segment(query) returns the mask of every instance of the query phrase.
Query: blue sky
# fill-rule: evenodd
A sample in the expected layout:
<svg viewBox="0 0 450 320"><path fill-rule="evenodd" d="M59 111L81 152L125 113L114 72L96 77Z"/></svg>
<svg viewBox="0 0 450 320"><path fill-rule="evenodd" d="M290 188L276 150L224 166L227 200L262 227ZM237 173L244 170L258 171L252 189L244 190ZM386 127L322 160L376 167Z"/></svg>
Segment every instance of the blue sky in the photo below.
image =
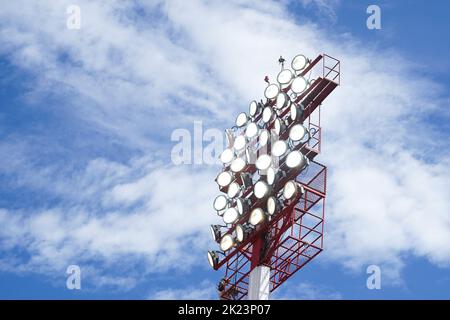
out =
<svg viewBox="0 0 450 320"><path fill-rule="evenodd" d="M424 1L370 1L306 0L302 1L260 2L146 1L140 2L100 1L93 3L78 1L82 15L82 27L78 31L65 29L67 2L42 1L40 7L29 1L14 1L0 8L0 298L78 299L215 298L214 286L223 271L213 272L205 260L205 250L214 246L209 235L208 224L218 222L210 207L217 192L213 179L220 167L213 165L173 165L170 160L172 131L181 127L193 132L193 121L203 121L203 129L230 127L237 113L247 108L248 101L263 96L263 75L276 73L279 54L289 58L300 52L312 56L323 51L342 60L342 84L327 101L323 111L325 134L320 161L330 169L325 251L278 290L275 297L297 299L412 299L450 299L450 224L448 116L450 73L450 27L446 14L450 8L445 0L430 4ZM81 265L82 290L67 290L65 269L72 264ZM365 10L370 3L381 7L382 30L367 30ZM366 268L373 263L382 268L382 290L366 289Z"/></svg>

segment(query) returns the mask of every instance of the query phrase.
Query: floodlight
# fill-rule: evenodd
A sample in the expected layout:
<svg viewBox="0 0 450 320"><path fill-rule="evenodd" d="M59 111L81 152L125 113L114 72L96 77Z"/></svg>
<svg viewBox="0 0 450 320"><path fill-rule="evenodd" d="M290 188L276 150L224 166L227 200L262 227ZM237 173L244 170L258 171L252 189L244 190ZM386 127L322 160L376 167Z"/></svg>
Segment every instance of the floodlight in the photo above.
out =
<svg viewBox="0 0 450 320"><path fill-rule="evenodd" d="M275 168L271 167L269 167L266 172L267 183L270 185L273 185L275 180L276 173Z"/></svg>
<svg viewBox="0 0 450 320"><path fill-rule="evenodd" d="M251 233L252 229L247 225L237 224L235 228L236 240L238 242L242 242L247 239L248 235Z"/></svg>
<svg viewBox="0 0 450 320"><path fill-rule="evenodd" d="M307 87L308 84L306 79L305 78L301 76L297 76L292 82L291 87L291 89L293 92L298 94L303 92Z"/></svg>
<svg viewBox="0 0 450 320"><path fill-rule="evenodd" d="M263 122L266 123L270 122L271 119L273 115L273 112L271 107L268 106L264 108L262 118Z"/></svg>
<svg viewBox="0 0 450 320"><path fill-rule="evenodd" d="M259 107L257 102L255 100L251 101L251 102L249 106L249 114L252 118L253 117L258 113L258 107Z"/></svg>
<svg viewBox="0 0 450 320"><path fill-rule="evenodd" d="M214 241L216 242L220 241L221 235L220 226L218 225L211 225L210 229L211 231L212 236Z"/></svg>
<svg viewBox="0 0 450 320"><path fill-rule="evenodd" d="M241 127L245 125L247 123L248 119L248 118L245 112L244 112L242 113L241 113L237 116L236 121L236 123L235 121L237 127Z"/></svg>
<svg viewBox="0 0 450 320"><path fill-rule="evenodd" d="M225 187L229 185L232 182L233 178L232 174L231 173L227 171L223 171L217 176L216 181L220 187Z"/></svg>
<svg viewBox="0 0 450 320"><path fill-rule="evenodd" d="M290 100L286 93L282 92L280 92L277 96L277 97L275 105L276 109L280 110L285 108L289 105L290 101Z"/></svg>
<svg viewBox="0 0 450 320"><path fill-rule="evenodd" d="M236 172L234 173L240 172L245 168L247 164L245 160L242 158L235 158L231 163L230 167L231 171Z"/></svg>
<svg viewBox="0 0 450 320"><path fill-rule="evenodd" d="M281 203L279 199L277 197L273 196L272 196L267 199L267 212L270 216L275 214L278 213L281 207Z"/></svg>
<svg viewBox="0 0 450 320"><path fill-rule="evenodd" d="M256 161L256 165L257 169L262 170L267 170L271 164L272 163L272 159L270 155L264 154L262 155L260 155Z"/></svg>
<svg viewBox="0 0 450 320"><path fill-rule="evenodd" d="M277 84L270 84L265 90L265 97L268 99L272 99L276 98L276 97L279 92L279 88Z"/></svg>
<svg viewBox="0 0 450 320"><path fill-rule="evenodd" d="M245 199L240 198L236 199L236 207L239 214L242 215L247 211L250 205L250 203L248 199Z"/></svg>
<svg viewBox="0 0 450 320"><path fill-rule="evenodd" d="M279 73L277 77L277 81L282 85L284 85L289 84L293 77L292 71L288 69L284 69Z"/></svg>
<svg viewBox="0 0 450 320"><path fill-rule="evenodd" d="M295 56L291 63L292 69L296 70L294 71L299 71L305 68L308 62L308 60L304 55L300 54L300 55Z"/></svg>
<svg viewBox="0 0 450 320"><path fill-rule="evenodd" d="M246 145L246 140L244 135L240 135L235 138L234 145L233 144L234 149L238 151L244 149Z"/></svg>
<svg viewBox="0 0 450 320"><path fill-rule="evenodd" d="M307 162L306 158L300 151L296 150L294 150L289 153L286 158L286 165L290 168L303 167L306 163Z"/></svg>
<svg viewBox="0 0 450 320"><path fill-rule="evenodd" d="M228 204L229 204L229 201L227 197L223 195L220 195L216 197L214 201L213 206L216 211L220 212L226 209Z"/></svg>
<svg viewBox="0 0 450 320"><path fill-rule="evenodd" d="M256 226L262 223L265 219L265 215L264 211L260 208L256 208L250 213L249 222L250 224L254 226Z"/></svg>
<svg viewBox="0 0 450 320"><path fill-rule="evenodd" d="M268 130L264 129L260 131L259 138L259 146L261 147L267 145L268 142L270 137L270 132Z"/></svg>
<svg viewBox="0 0 450 320"><path fill-rule="evenodd" d="M289 136L290 140L295 141L301 141L305 136L308 132L306 128L301 124L294 124L296 125L292 126L289 132Z"/></svg>
<svg viewBox="0 0 450 320"><path fill-rule="evenodd" d="M280 157L285 154L288 148L287 144L286 142L282 140L277 140L272 146L272 155L278 157Z"/></svg>
<svg viewBox="0 0 450 320"><path fill-rule="evenodd" d="M225 132L227 144L227 148L231 148L233 146L234 142L234 135L231 129L226 129Z"/></svg>
<svg viewBox="0 0 450 320"><path fill-rule="evenodd" d="M285 123L284 123L283 119L279 118L276 118L274 122L274 130L276 134L276 135L280 136L283 131L284 133L284 131L286 127Z"/></svg>
<svg viewBox="0 0 450 320"><path fill-rule="evenodd" d="M235 198L241 191L241 186L236 182L232 182L229 186L227 192L227 194L229 198Z"/></svg>
<svg viewBox="0 0 450 320"><path fill-rule="evenodd" d="M207 255L208 257L208 261L210 265L212 268L216 269L217 265L219 262L219 258L216 252L214 251L208 251Z"/></svg>
<svg viewBox="0 0 450 320"><path fill-rule="evenodd" d="M231 224L233 223L238 219L239 215L239 214L236 208L234 207L230 207L232 208L228 208L224 213L222 217L225 224Z"/></svg>
<svg viewBox="0 0 450 320"><path fill-rule="evenodd" d="M232 248L235 244L235 241L231 234L225 234L220 241L220 247L222 251L227 251Z"/></svg>
<svg viewBox="0 0 450 320"><path fill-rule="evenodd" d="M283 197L287 200L291 199L296 195L299 193L300 193L300 195L304 194L304 190L303 186L298 183L294 180L287 181L283 189Z"/></svg>
<svg viewBox="0 0 450 320"><path fill-rule="evenodd" d="M232 161L234 157L234 153L232 149L228 148L226 148L222 153L220 157L220 159L223 164L227 164L231 162Z"/></svg>
<svg viewBox="0 0 450 320"><path fill-rule="evenodd" d="M246 137L250 139L254 138L258 134L259 128L257 124L253 122L250 122L247 126L245 133Z"/></svg>
<svg viewBox="0 0 450 320"><path fill-rule="evenodd" d="M290 107L290 118L292 122L294 122L300 120L304 110L304 106L300 103L301 104L297 105L294 103L292 103Z"/></svg>
<svg viewBox="0 0 450 320"><path fill-rule="evenodd" d="M261 199L267 196L269 192L270 189L268 184L264 181L261 180L257 182L254 187L254 194L256 198Z"/></svg>

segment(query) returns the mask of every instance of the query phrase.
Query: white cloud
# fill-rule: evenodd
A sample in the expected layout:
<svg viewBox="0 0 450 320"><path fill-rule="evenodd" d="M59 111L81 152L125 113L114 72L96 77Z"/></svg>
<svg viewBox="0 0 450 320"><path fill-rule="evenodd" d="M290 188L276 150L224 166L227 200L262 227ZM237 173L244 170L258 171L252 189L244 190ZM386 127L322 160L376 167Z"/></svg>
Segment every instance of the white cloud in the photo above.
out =
<svg viewBox="0 0 450 320"><path fill-rule="evenodd" d="M152 156L137 158L125 165L102 159L91 160L83 172L75 172L71 178L60 171L60 165L48 164L38 171L27 153L27 144L7 161L0 161L2 172L15 172L21 184L50 191L57 189L63 203L45 210L3 210L0 218L7 227L0 230L2 250L11 257L0 262L5 270L12 265L5 262L9 259L16 269L42 268L43 272L61 267L76 256L87 263L92 260L117 261L126 254L143 257L150 272L171 265L183 248L181 239L188 238L187 245L194 248L186 259L187 264L193 264L197 254L208 241L207 224L214 219L210 211L210 202L216 191L211 170L196 171L191 167L175 168L161 167L161 161L169 158L157 146L166 144L169 140L160 141L160 127L184 125L193 119L207 119L221 127L231 124L237 111L246 108L246 101L262 96L265 74L275 77L278 69L276 60L281 53L288 59L300 52L313 56L323 51L342 59L342 85L327 100L323 111L324 143L319 160L330 167L325 257L362 273L366 264L380 264L391 279L398 278L407 254L428 258L433 263L443 266L450 264L450 233L448 185L448 141L438 142L440 135L430 129L423 117L442 111L442 87L415 72L412 65L394 52L352 40L346 36L333 40L311 25L299 23L285 13L284 3L236 1L218 2L188 1L151 2L136 8L134 3L115 1L79 2L83 16L82 29L78 32L65 30L65 2L44 1L34 4L22 1L4 3L0 13L2 54L8 54L17 65L37 74L39 82L34 99L44 99L39 93L58 90L66 108L76 106L74 114L105 134L114 136ZM12 249L18 247L34 255L26 262L20 257L13 257ZM58 58L65 52L72 63L62 63ZM197 217L180 224L188 212ZM18 149L6 143L7 154Z"/></svg>
<svg viewBox="0 0 450 320"><path fill-rule="evenodd" d="M186 288L171 288L167 289L157 290L149 295L148 299L157 300L210 300L218 298L218 293L215 287L211 282L207 281L203 281L197 286L193 286Z"/></svg>
<svg viewBox="0 0 450 320"><path fill-rule="evenodd" d="M299 300L337 300L344 299L340 292L323 285L317 285L310 282L303 282L299 284L295 284L287 282L277 291L273 294L274 299L283 300L288 300L292 299Z"/></svg>

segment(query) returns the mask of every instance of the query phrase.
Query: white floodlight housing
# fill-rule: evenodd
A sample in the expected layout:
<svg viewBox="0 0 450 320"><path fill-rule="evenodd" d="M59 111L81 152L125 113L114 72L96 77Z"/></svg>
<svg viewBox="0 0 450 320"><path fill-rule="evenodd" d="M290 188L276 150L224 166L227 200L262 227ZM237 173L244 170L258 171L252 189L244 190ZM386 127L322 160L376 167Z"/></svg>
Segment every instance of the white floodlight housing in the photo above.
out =
<svg viewBox="0 0 450 320"><path fill-rule="evenodd" d="M210 265L213 269L216 269L217 265L219 262L219 258L216 252L214 251L208 251L207 255L208 259L208 261Z"/></svg>
<svg viewBox="0 0 450 320"><path fill-rule="evenodd" d="M257 182L254 187L254 194L256 198L261 199L265 197L269 194L270 188L268 184L264 181L261 180Z"/></svg>
<svg viewBox="0 0 450 320"><path fill-rule="evenodd" d="M272 153L273 156L280 157L284 155L287 152L288 148L287 144L286 142L282 140L278 140L273 144L271 149Z"/></svg>
<svg viewBox="0 0 450 320"><path fill-rule="evenodd" d="M256 208L250 213L249 222L250 224L254 226L256 226L264 222L266 217L264 211L260 208Z"/></svg>
<svg viewBox="0 0 450 320"><path fill-rule="evenodd" d="M305 136L308 132L306 128L301 124L294 124L289 131L289 139L295 142L303 140Z"/></svg>
<svg viewBox="0 0 450 320"><path fill-rule="evenodd" d="M293 77L293 75L292 71L288 69L284 69L278 74L277 79L278 83L279 83L282 85L286 85L290 83Z"/></svg>
<svg viewBox="0 0 450 320"><path fill-rule="evenodd" d="M272 196L267 199L267 214L271 216L279 212L281 208L281 204L280 200L276 197L274 196Z"/></svg>
<svg viewBox="0 0 450 320"><path fill-rule="evenodd" d="M239 151L245 148L246 144L246 139L244 135L240 135L236 137L234 141L234 145L233 146L235 150Z"/></svg>
<svg viewBox="0 0 450 320"><path fill-rule="evenodd" d="M216 197L213 203L213 206L215 210L219 213L223 213L223 209L224 211L227 207L229 203L229 202L228 198L224 195L220 195Z"/></svg>
<svg viewBox="0 0 450 320"><path fill-rule="evenodd" d="M219 225L211 225L211 227L210 228L213 239L215 242L219 242L221 238L221 234L220 227Z"/></svg>
<svg viewBox="0 0 450 320"><path fill-rule="evenodd" d="M234 157L234 153L232 149L230 148L226 148L222 153L220 156L220 159L223 164L227 164L231 162L232 161Z"/></svg>
<svg viewBox="0 0 450 320"><path fill-rule="evenodd" d="M296 168L298 167L303 168L307 162L306 158L300 151L296 150L295 150L289 153L286 158L286 165L290 168Z"/></svg>
<svg viewBox="0 0 450 320"><path fill-rule="evenodd" d="M242 158L235 158L231 163L230 167L231 171L235 172L236 173L240 172L245 168L247 164L245 160Z"/></svg>
<svg viewBox="0 0 450 320"><path fill-rule="evenodd" d="M271 118L272 120L273 113L272 108L268 106L264 108L262 118L263 122L266 123L270 122Z"/></svg>
<svg viewBox="0 0 450 320"><path fill-rule="evenodd" d="M236 240L236 241L240 243L244 241L248 236L251 231L251 229L250 228L240 224L237 224L235 228Z"/></svg>
<svg viewBox="0 0 450 320"><path fill-rule="evenodd" d="M234 198L240 194L241 190L241 186L236 182L232 182L229 186L227 192L227 194L229 198Z"/></svg>
<svg viewBox="0 0 450 320"><path fill-rule="evenodd" d="M293 198L298 194L302 195L303 193L304 195L304 190L303 186L298 183L294 180L287 181L283 189L283 197L287 200L289 200Z"/></svg>
<svg viewBox="0 0 450 320"><path fill-rule="evenodd" d="M266 172L267 183L272 186L274 184L276 176L276 171L274 167L269 167Z"/></svg>
<svg viewBox="0 0 450 320"><path fill-rule="evenodd" d="M233 223L239 218L239 214L236 208L234 207L230 207L232 208L228 208L224 213L222 217L225 224L231 224Z"/></svg>
<svg viewBox="0 0 450 320"><path fill-rule="evenodd" d="M220 247L222 251L227 251L236 245L235 241L232 235L228 234L225 234L220 241Z"/></svg>
<svg viewBox="0 0 450 320"><path fill-rule="evenodd" d="M302 76L298 76L292 81L291 88L291 89L294 93L299 94L303 92L304 92L308 85L308 84L307 80L303 77Z"/></svg>
<svg viewBox="0 0 450 320"><path fill-rule="evenodd" d="M256 116L256 115L258 112L258 106L259 108L258 103L254 100L252 101L251 102L249 106L249 115L252 117Z"/></svg>
<svg viewBox="0 0 450 320"><path fill-rule="evenodd" d="M232 174L231 173L227 171L220 172L216 179L217 184L221 187L226 187L232 182L233 178Z"/></svg>
<svg viewBox="0 0 450 320"><path fill-rule="evenodd" d="M261 154L256 161L256 168L260 170L267 170L270 166L272 162L272 158L270 155L266 154Z"/></svg>
<svg viewBox="0 0 450 320"><path fill-rule="evenodd" d="M271 100L272 99L276 98L276 97L278 94L280 89L279 88L277 84L269 84L266 89L264 94L266 98Z"/></svg>
<svg viewBox="0 0 450 320"><path fill-rule="evenodd" d="M241 127L245 125L247 123L248 119L248 118L245 112L243 112L239 114L236 119L236 123L235 121L237 127Z"/></svg>
<svg viewBox="0 0 450 320"><path fill-rule="evenodd" d="M245 129L245 134L247 138L251 139L257 136L259 132L259 128L257 124L253 122L250 122L247 126L246 131Z"/></svg>
<svg viewBox="0 0 450 320"><path fill-rule="evenodd" d="M259 135L259 146L261 147L266 146L270 138L270 132L266 129L262 129Z"/></svg>
<svg viewBox="0 0 450 320"><path fill-rule="evenodd" d="M281 110L285 108L289 105L290 101L290 100L286 93L282 92L280 92L277 96L276 102L275 104L275 108L279 110Z"/></svg>
<svg viewBox="0 0 450 320"><path fill-rule="evenodd" d="M248 209L250 205L249 201L246 199L245 199L240 198L236 199L236 208L239 214L239 215L243 215Z"/></svg>
<svg viewBox="0 0 450 320"><path fill-rule="evenodd" d="M280 136L282 132L284 132L286 125L285 124L281 118L276 118L274 122L274 130L276 134L276 135Z"/></svg>
<svg viewBox="0 0 450 320"><path fill-rule="evenodd" d="M304 69L307 65L308 64L308 60L304 55L300 54L300 55L295 56L292 61L291 66L295 71L300 71Z"/></svg>

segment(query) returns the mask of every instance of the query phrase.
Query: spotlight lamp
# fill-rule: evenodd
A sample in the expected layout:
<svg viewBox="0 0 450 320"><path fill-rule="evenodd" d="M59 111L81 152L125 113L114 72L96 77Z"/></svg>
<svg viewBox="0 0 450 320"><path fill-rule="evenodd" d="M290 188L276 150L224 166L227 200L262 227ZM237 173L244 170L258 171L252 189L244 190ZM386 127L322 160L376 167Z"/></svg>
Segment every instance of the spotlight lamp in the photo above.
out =
<svg viewBox="0 0 450 320"><path fill-rule="evenodd" d="M259 128L257 124L254 122L250 122L247 126L245 133L245 134L248 139L252 139L256 137L257 136L259 132Z"/></svg>
<svg viewBox="0 0 450 320"><path fill-rule="evenodd" d="M279 118L276 118L274 121L274 131L277 136L279 136L285 131L286 127L285 123L284 123L283 119Z"/></svg>
<svg viewBox="0 0 450 320"><path fill-rule="evenodd" d="M296 105L295 103L291 103L290 108L290 120L291 122L295 122L299 121L303 114L304 110L304 108L302 104Z"/></svg>
<svg viewBox="0 0 450 320"><path fill-rule="evenodd" d="M246 137L244 135L240 135L235 138L233 146L236 151L240 151L244 149L246 146Z"/></svg>
<svg viewBox="0 0 450 320"><path fill-rule="evenodd" d="M248 118L245 112L241 113L237 116L235 123L237 127L241 127L245 125L247 123L248 119Z"/></svg>
<svg viewBox="0 0 450 320"><path fill-rule="evenodd" d="M234 198L238 196L241 192L241 186L236 182L232 182L229 186L227 192L227 194L229 198Z"/></svg>
<svg viewBox="0 0 450 320"><path fill-rule="evenodd" d="M270 122L273 116L273 112L271 107L270 106L266 106L263 111L262 118L263 122L267 124L268 123Z"/></svg>
<svg viewBox="0 0 450 320"><path fill-rule="evenodd" d="M308 162L307 158L299 151L298 150L294 150L289 153L286 158L286 162L287 167L292 168L303 168Z"/></svg>
<svg viewBox="0 0 450 320"><path fill-rule="evenodd" d="M265 90L265 94L264 94L267 99L271 100L276 98L280 90L277 84L269 84Z"/></svg>
<svg viewBox="0 0 450 320"><path fill-rule="evenodd" d="M246 166L247 165L246 161L242 158L235 158L231 163L230 168L232 172L237 173L241 172Z"/></svg>
<svg viewBox="0 0 450 320"><path fill-rule="evenodd" d="M219 245L221 250L225 252L229 250L236 245L236 244L235 240L231 234L227 234L222 237L222 238Z"/></svg>
<svg viewBox="0 0 450 320"><path fill-rule="evenodd" d="M249 199L239 198L235 200L236 206L236 208L240 216L247 212L250 206L250 201Z"/></svg>
<svg viewBox="0 0 450 320"><path fill-rule="evenodd" d="M304 69L307 65L309 61L304 55L300 54L293 58L291 65L292 69L296 71L300 71Z"/></svg>
<svg viewBox="0 0 450 320"><path fill-rule="evenodd" d="M230 207L232 208L228 208L224 213L222 217L225 224L233 224L239 217L239 213L236 207Z"/></svg>
<svg viewBox="0 0 450 320"><path fill-rule="evenodd" d="M226 187L230 185L230 184L233 180L233 175L228 171L223 171L217 176L216 181L220 188L221 187Z"/></svg>
<svg viewBox="0 0 450 320"><path fill-rule="evenodd" d="M268 130L266 129L264 129L260 131L258 142L260 147L263 147L267 145L270 138L270 134Z"/></svg>
<svg viewBox="0 0 450 320"><path fill-rule="evenodd" d="M279 73L277 77L277 81L282 87L286 87L291 81L293 77L293 75L292 71L288 69L284 69Z"/></svg>
<svg viewBox="0 0 450 320"><path fill-rule="evenodd" d="M237 224L235 228L236 240L236 241L240 243L246 240L251 233L253 229L249 226L245 224Z"/></svg>
<svg viewBox="0 0 450 320"><path fill-rule="evenodd" d="M280 200L276 197L274 196L272 196L267 199L267 212L269 216L271 216L279 212L282 206L282 204Z"/></svg>
<svg viewBox="0 0 450 320"><path fill-rule="evenodd" d="M229 199L224 195L220 195L216 197L213 204L214 209L218 212L219 215L222 215L224 211L225 210L226 210L229 204Z"/></svg>
<svg viewBox="0 0 450 320"><path fill-rule="evenodd" d="M219 242L221 238L221 234L220 227L222 226L216 225L211 225L211 227L210 228L213 239L215 242Z"/></svg>
<svg viewBox="0 0 450 320"><path fill-rule="evenodd" d="M301 124L296 124L292 126L289 131L289 139L294 142L297 142L303 140L308 134L308 141L309 139L309 133L307 129Z"/></svg>
<svg viewBox="0 0 450 320"><path fill-rule="evenodd" d="M266 217L266 215L264 211L260 208L256 208L250 213L249 222L250 224L254 226L260 225L261 224L265 221Z"/></svg>
<svg viewBox="0 0 450 320"><path fill-rule="evenodd" d="M277 157L281 157L282 156L287 152L288 148L288 146L286 142L282 140L277 140L272 146L272 155Z"/></svg>
<svg viewBox="0 0 450 320"><path fill-rule="evenodd" d="M259 106L260 107L259 103L254 100L250 102L249 109L249 114L251 117L255 117L259 112L260 110Z"/></svg>
<svg viewBox="0 0 450 320"><path fill-rule="evenodd" d="M217 251L208 251L207 254L208 261L210 265L213 269L216 269L219 262L219 257Z"/></svg>
<svg viewBox="0 0 450 320"><path fill-rule="evenodd" d="M233 160L234 156L234 151L230 148L226 148L222 153L220 156L220 159L223 164L228 164Z"/></svg>
<svg viewBox="0 0 450 320"><path fill-rule="evenodd" d="M294 198L298 195L300 196L304 194L304 187L300 184L295 181L295 180L291 180L285 183L283 190L283 196L286 200L290 200Z"/></svg>
<svg viewBox="0 0 450 320"><path fill-rule="evenodd" d="M254 194L256 198L261 199L265 198L269 194L271 189L270 187L265 181L261 180L257 182L254 187Z"/></svg>
<svg viewBox="0 0 450 320"><path fill-rule="evenodd" d="M275 108L279 110L282 110L289 106L289 105L291 102L289 98L285 92L280 92L277 96L276 102L275 104Z"/></svg>
<svg viewBox="0 0 450 320"><path fill-rule="evenodd" d="M262 170L266 170L269 168L272 163L272 158L270 155L266 154L263 154L259 156L255 164L257 169Z"/></svg>
<svg viewBox="0 0 450 320"><path fill-rule="evenodd" d="M299 94L305 91L308 85L308 84L307 80L303 77L302 76L298 76L292 81L291 85L291 89L293 93Z"/></svg>

